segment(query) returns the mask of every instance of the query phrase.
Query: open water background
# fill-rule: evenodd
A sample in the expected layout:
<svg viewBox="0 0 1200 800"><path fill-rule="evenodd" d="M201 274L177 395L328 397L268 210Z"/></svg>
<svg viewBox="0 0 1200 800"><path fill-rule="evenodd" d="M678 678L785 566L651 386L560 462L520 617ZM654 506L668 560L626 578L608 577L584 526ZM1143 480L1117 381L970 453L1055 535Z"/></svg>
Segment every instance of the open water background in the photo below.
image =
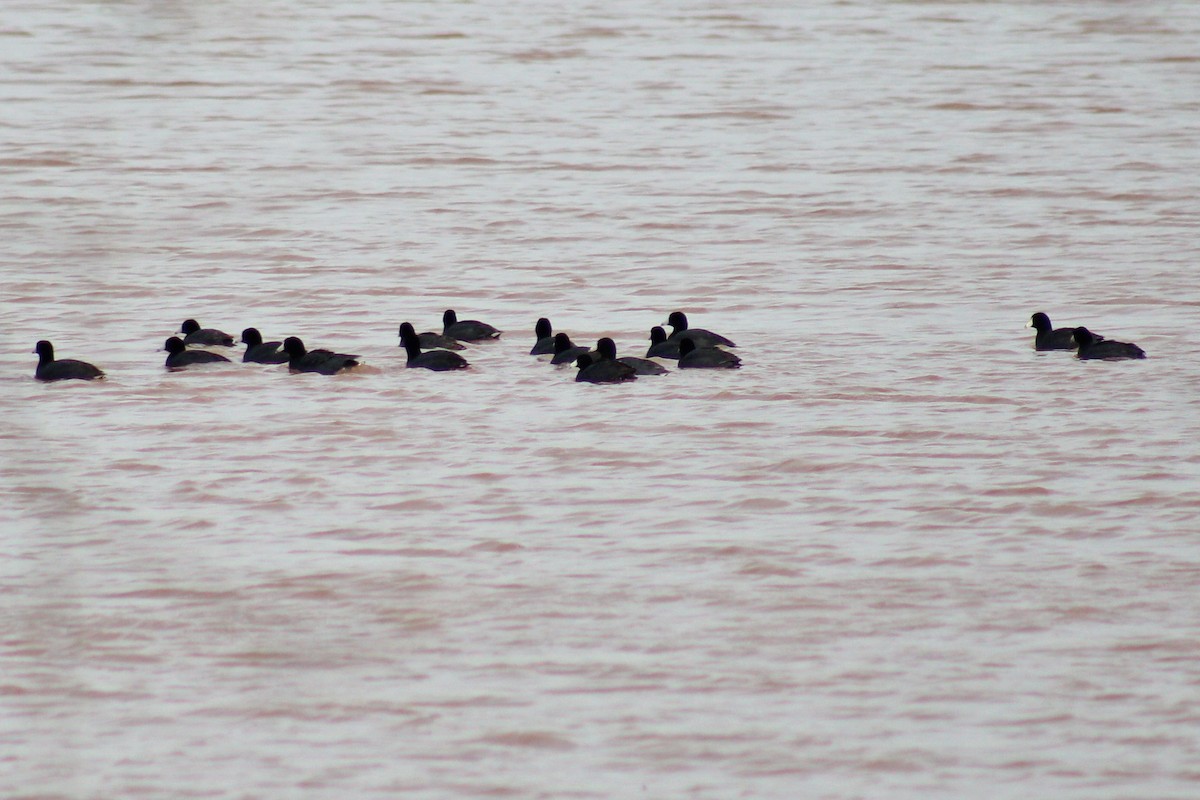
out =
<svg viewBox="0 0 1200 800"><path fill-rule="evenodd" d="M10 798L437 798L1193 798L1200 794L1200 373L1197 366L1200 155L1200 5L1186 2L460 2L85 2L8 0L0 17L0 493L0 794ZM745 368L592 387L527 355L539 315L583 342L611 334L623 353L641 354L649 328L675 309L737 341ZM363 356L368 367L334 379L248 364L167 374L159 347L187 316L236 334L246 326ZM470 348L465 374L404 371L395 333L400 321L435 330L447 306L506 330L500 342ZM1036 310L1146 348L1146 362L1099 363L1034 352L1024 322ZM104 384L41 385L32 379L36 339L108 370Z"/></svg>

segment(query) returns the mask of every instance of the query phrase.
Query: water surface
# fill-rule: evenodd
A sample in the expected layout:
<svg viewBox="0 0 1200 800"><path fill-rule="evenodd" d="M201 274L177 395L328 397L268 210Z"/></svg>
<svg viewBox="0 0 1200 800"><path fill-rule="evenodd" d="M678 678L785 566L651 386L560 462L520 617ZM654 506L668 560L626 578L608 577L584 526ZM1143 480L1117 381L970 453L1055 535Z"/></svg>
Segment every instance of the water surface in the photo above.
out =
<svg viewBox="0 0 1200 800"><path fill-rule="evenodd" d="M6 797L789 797L1192 798L1200 788L1197 506L1200 502L1196 247L1200 165L1200 9L1185 3L890 2L605 4L390 3L277 0L256 4L12 2L0 26L0 285L1 487L0 698ZM676 308L738 342L745 367L736 373L680 372L616 387L587 386L527 355L539 315L584 343L609 334L624 354L642 354L649 329ZM245 326L364 356L358 373L328 378L250 364L168 374L161 343L188 316L237 334ZM505 329L502 340L463 352L475 367L461 375L405 371L395 332L400 321L435 330L446 307ZM1098 363L1033 350L1024 322L1037 311L1146 348L1146 362ZM38 385L31 350L39 338L108 370L105 384Z"/></svg>

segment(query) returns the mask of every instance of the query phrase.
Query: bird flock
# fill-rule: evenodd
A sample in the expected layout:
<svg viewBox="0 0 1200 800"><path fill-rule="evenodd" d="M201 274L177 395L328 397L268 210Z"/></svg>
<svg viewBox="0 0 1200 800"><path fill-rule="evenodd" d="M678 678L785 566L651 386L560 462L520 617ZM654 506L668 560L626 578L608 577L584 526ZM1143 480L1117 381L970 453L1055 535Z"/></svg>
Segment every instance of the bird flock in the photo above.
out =
<svg viewBox="0 0 1200 800"><path fill-rule="evenodd" d="M683 311L671 312L666 324L673 328L669 336L661 325L651 328L646 357L617 356L615 342L607 336L598 340L594 349L573 343L566 332L555 332L548 318L539 318L534 327L535 343L529 354L537 356L549 355L551 365L576 364L576 382L617 383L635 380L639 376L664 374L669 370L651 358L676 361L678 368L733 369L741 366L740 358L728 350L737 346L726 337L701 328L691 328ZM417 332L407 320L399 326L400 343L406 354L406 367L448 372L468 368L470 364L459 352L465 344L499 339L502 332L489 324L475 320L459 320L454 309L444 311L442 332ZM322 349L308 350L300 338L292 336L281 341L264 341L260 332L253 327L242 330L241 341L246 347L241 361L268 364L287 364L290 371L332 375L359 365L361 357ZM1035 329L1034 347L1037 351L1074 350L1079 359L1121 360L1146 358L1144 350L1134 344L1107 339L1082 326L1054 328L1047 314L1037 311L1026 325ZM168 354L164 365L170 370L230 361L226 355L196 347L235 347L234 337L220 330L201 327L195 319L185 319L178 334L167 339L163 348ZM56 359L51 341L39 340L34 351L40 357L34 376L41 381L104 379L105 373L94 365L74 359Z"/></svg>
<svg viewBox="0 0 1200 800"><path fill-rule="evenodd" d="M576 381L594 383L620 383L634 380L640 375L663 375L669 370L651 358L675 360L679 368L731 369L741 367L741 359L726 349L737 346L728 338L703 329L689 328L685 313L678 311L671 313L666 324L673 328L669 336L661 325L652 328L646 358L617 356L615 342L607 336L598 340L594 349L574 344L565 332L554 333L550 320L541 317L535 325L535 342L530 355L549 355L551 364L576 364ZM467 369L470 364L459 352L465 344L495 340L503 333L491 325L475 320L459 320L454 309L444 311L442 331L418 333L409 321L399 325L400 344L406 352L406 367L441 371ZM281 341L265 341L257 328L243 329L240 341L246 346L241 361L268 364L287 364L290 371L332 375L359 365L361 356L320 349L308 350L300 338L292 336ZM165 340L165 368L174 371L204 364L229 363L231 359L206 347L235 347L234 336L217 329L202 327L194 318L183 321L179 332ZM34 351L40 357L34 376L41 381L104 379L105 373L94 365L74 359L56 359L51 341L39 340Z"/></svg>

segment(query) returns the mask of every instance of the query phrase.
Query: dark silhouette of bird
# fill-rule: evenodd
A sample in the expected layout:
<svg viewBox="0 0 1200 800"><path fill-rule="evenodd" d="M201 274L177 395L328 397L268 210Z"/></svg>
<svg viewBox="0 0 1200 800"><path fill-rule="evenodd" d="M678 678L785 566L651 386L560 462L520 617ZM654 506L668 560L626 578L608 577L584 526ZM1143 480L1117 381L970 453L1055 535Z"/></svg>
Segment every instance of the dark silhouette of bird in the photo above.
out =
<svg viewBox="0 0 1200 800"><path fill-rule="evenodd" d="M399 331L402 344L406 350L407 358L406 367L411 368L423 368L435 371L448 371L468 368L469 364L463 357L456 353L443 349L434 349L422 352L419 337L410 323L405 322L400 325Z"/></svg>
<svg viewBox="0 0 1200 800"><path fill-rule="evenodd" d="M1131 359L1143 359L1147 357L1143 349L1135 344L1097 338L1085 327L1080 326L1074 329L1074 338L1078 346L1077 357L1081 359L1101 359L1108 360Z"/></svg>
<svg viewBox="0 0 1200 800"><path fill-rule="evenodd" d="M338 372L358 365L360 356L335 353L327 349L307 350L301 339L295 336L284 339L283 349L289 354L289 369L295 372L313 372L326 375L332 375Z"/></svg>
<svg viewBox="0 0 1200 800"><path fill-rule="evenodd" d="M182 323L180 333L184 334L183 341L185 345L197 345L234 346L234 338L230 335L219 330L210 328L202 328L195 319L187 319Z"/></svg>
<svg viewBox="0 0 1200 800"><path fill-rule="evenodd" d="M71 379L86 380L104 379L105 374L102 370L89 363L73 359L66 359L56 360L53 346L49 340L41 340L36 343L34 352L40 357L35 372L35 378L46 382Z"/></svg>
<svg viewBox="0 0 1200 800"><path fill-rule="evenodd" d="M230 361L227 357L213 352L201 350L188 350L183 340L173 335L165 341L164 348L168 353L165 363L166 367L172 371L199 364L226 362Z"/></svg>
<svg viewBox="0 0 1200 800"><path fill-rule="evenodd" d="M680 340L680 349L679 368L707 368L734 369L741 367L741 361L739 357L722 349L711 347L698 347L691 338L686 336Z"/></svg>

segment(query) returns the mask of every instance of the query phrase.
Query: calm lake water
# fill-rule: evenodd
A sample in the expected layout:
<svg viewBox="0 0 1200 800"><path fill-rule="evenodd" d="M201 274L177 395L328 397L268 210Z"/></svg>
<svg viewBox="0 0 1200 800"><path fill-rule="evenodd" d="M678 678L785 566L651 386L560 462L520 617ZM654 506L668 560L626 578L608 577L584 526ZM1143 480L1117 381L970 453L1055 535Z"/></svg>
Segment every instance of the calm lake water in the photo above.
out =
<svg viewBox="0 0 1200 800"><path fill-rule="evenodd" d="M9 0L0 19L0 411L0 795L15 798L1193 798L1200 795L1200 213L1200 4L1179 2L474 3L295 0L224 2ZM528 354L539 315L585 344L612 335L623 354L643 354L649 329L675 309L739 342L740 372L683 371L618 386L587 386ZM364 357L356 373L328 377L240 363L168 374L161 345L186 317L238 334L246 326ZM474 368L454 375L404 370L398 323L436 330L446 307L504 329L501 340L464 350ZM1033 311L1144 347L1147 361L1079 362L1068 352L1034 353L1025 323ZM36 383L34 342L105 368L107 382Z"/></svg>

